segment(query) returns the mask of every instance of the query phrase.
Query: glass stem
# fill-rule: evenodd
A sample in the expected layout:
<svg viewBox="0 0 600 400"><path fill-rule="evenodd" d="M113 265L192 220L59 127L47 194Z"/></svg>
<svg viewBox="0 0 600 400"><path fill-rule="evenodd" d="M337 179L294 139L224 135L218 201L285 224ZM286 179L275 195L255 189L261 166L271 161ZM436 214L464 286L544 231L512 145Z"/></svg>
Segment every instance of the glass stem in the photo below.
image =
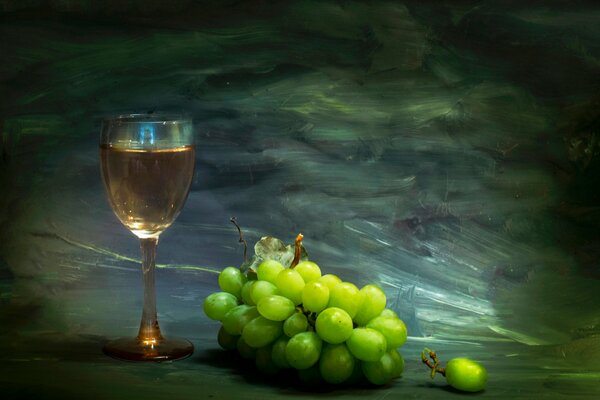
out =
<svg viewBox="0 0 600 400"><path fill-rule="evenodd" d="M161 340L162 338L157 318L155 286L155 261L156 249L158 241L158 237L146 238L140 239L142 258L142 268L144 287L144 300L142 317L139 330L138 339L139 341L155 342Z"/></svg>

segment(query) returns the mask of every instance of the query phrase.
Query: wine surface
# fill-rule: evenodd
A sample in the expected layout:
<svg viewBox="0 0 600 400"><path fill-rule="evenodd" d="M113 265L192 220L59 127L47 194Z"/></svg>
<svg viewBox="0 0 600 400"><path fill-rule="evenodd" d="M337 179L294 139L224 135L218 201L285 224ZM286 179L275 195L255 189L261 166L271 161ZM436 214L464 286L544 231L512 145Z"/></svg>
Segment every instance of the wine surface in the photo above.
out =
<svg viewBox="0 0 600 400"><path fill-rule="evenodd" d="M194 172L195 150L193 145L167 149L152 149L148 150L132 149L101 144L100 151L102 173L109 200L113 210L122 223L126 226L138 237L144 238L157 236L169 226L176 218L184 204L188 194Z"/></svg>

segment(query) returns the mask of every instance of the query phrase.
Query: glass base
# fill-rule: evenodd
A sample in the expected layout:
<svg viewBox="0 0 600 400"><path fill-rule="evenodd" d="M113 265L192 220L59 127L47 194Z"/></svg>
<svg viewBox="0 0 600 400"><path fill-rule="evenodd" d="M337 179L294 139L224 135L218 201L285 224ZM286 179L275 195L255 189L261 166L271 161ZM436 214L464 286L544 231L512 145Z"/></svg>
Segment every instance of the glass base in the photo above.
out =
<svg viewBox="0 0 600 400"><path fill-rule="evenodd" d="M109 342L104 346L103 352L107 355L117 359L131 361L156 361L156 362L177 360L185 358L191 355L194 349L192 343L185 339L175 338L162 338L157 341L143 341L137 338L120 338Z"/></svg>

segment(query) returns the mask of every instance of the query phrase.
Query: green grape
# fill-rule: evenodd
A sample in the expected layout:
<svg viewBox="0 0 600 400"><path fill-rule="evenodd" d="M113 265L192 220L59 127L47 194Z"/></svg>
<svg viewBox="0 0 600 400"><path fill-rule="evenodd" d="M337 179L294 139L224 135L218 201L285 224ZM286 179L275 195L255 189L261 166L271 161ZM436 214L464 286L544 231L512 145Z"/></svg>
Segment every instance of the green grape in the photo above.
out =
<svg viewBox="0 0 600 400"><path fill-rule="evenodd" d="M257 281L250 287L250 296L253 302L257 305L262 298L267 296L274 295L278 294L278 290L275 285L267 281Z"/></svg>
<svg viewBox="0 0 600 400"><path fill-rule="evenodd" d="M307 318L304 314L300 312L296 312L286 319L283 326L283 331L288 337L292 337L299 333L307 331L308 326L308 322Z"/></svg>
<svg viewBox="0 0 600 400"><path fill-rule="evenodd" d="M277 261L273 260L264 260L257 268L257 276L259 280L266 281L275 284L275 280L279 273L285 269L283 265Z"/></svg>
<svg viewBox="0 0 600 400"><path fill-rule="evenodd" d="M366 361L362 363L362 370L368 381L376 385L384 385L390 383L394 378L397 371L396 361L389 353L385 353L376 361Z"/></svg>
<svg viewBox="0 0 600 400"><path fill-rule="evenodd" d="M347 312L342 309L334 307L330 307L321 312L318 316L315 325L317 334L325 341L332 344L337 344L346 341L353 333L353 327L352 320Z"/></svg>
<svg viewBox="0 0 600 400"><path fill-rule="evenodd" d="M379 317L384 317L399 318L396 312L388 308L386 308L380 313Z"/></svg>
<svg viewBox="0 0 600 400"><path fill-rule="evenodd" d="M341 343L342 344L328 344L322 349L321 356L319 361L320 371L323 378L327 383L338 384L344 382L350 378L354 369L354 358L345 344Z"/></svg>
<svg viewBox="0 0 600 400"><path fill-rule="evenodd" d="M292 269L286 269L282 271L277 276L275 283L280 292L280 294L288 298L293 301L296 306L302 302L302 292L305 285L304 281L299 273Z"/></svg>
<svg viewBox="0 0 600 400"><path fill-rule="evenodd" d="M264 346L256 350L255 359L255 363L258 370L267 375L273 375L277 373L279 369L272 360L272 346Z"/></svg>
<svg viewBox="0 0 600 400"><path fill-rule="evenodd" d="M392 349L387 352L393 360L394 362L394 368L392 372L392 378L396 378L401 376L404 370L404 360L401 355L397 350L398 349Z"/></svg>
<svg viewBox="0 0 600 400"><path fill-rule="evenodd" d="M329 289L330 293L336 285L343 282L342 281L341 279L335 275L331 274L327 274L322 276L318 279L318 282L325 284Z"/></svg>
<svg viewBox="0 0 600 400"><path fill-rule="evenodd" d="M286 357L291 367L298 369L307 369L314 365L318 360L321 352L322 344L321 338L315 332L303 332L296 335L289 340L286 349Z"/></svg>
<svg viewBox="0 0 600 400"><path fill-rule="evenodd" d="M252 287L259 281L253 280L248 280L243 286L241 292L242 299L245 304L253 306L257 304L252 300L251 294L252 288Z"/></svg>
<svg viewBox="0 0 600 400"><path fill-rule="evenodd" d="M256 355L256 348L254 348L250 346L244 341L243 337L239 337L238 341L237 342L237 348L238 352L242 358L249 359L254 359Z"/></svg>
<svg viewBox="0 0 600 400"><path fill-rule="evenodd" d="M257 309L261 315L270 320L277 321L284 321L294 313L295 307L292 301L285 297L277 295L270 295L260 299L257 305Z"/></svg>
<svg viewBox="0 0 600 400"><path fill-rule="evenodd" d="M313 312L318 313L325 309L329 301L329 290L327 286L322 283L313 281L307 283L304 287L302 294L302 304L305 309Z"/></svg>
<svg viewBox="0 0 600 400"><path fill-rule="evenodd" d="M228 350L232 350L236 349L239 335L231 335L225 330L222 325L219 330L217 339L219 344L223 349Z"/></svg>
<svg viewBox="0 0 600 400"><path fill-rule="evenodd" d="M476 392L483 390L486 386L488 377L486 369L480 364L472 360L465 358L457 358L449 360L445 368L445 376L448 383L453 387L461 391Z"/></svg>
<svg viewBox="0 0 600 400"><path fill-rule="evenodd" d="M277 321L272 321L260 316L259 316L247 323L243 329L242 337L249 346L257 348L265 346L276 340L282 333L282 323Z"/></svg>
<svg viewBox="0 0 600 400"><path fill-rule="evenodd" d="M365 285L359 292L358 299L359 297L357 312L353 318L356 323L360 325L365 325L372 319L376 317L384 310L386 303L386 296L382 289L374 285Z"/></svg>
<svg viewBox="0 0 600 400"><path fill-rule="evenodd" d="M359 328L354 328L351 335L346 342L347 345L352 354L357 358L363 361L378 361L386 351L387 345L385 337L379 332L370 328Z"/></svg>
<svg viewBox="0 0 600 400"><path fill-rule="evenodd" d="M343 282L336 285L330 292L329 303L329 307L336 307L345 310L350 316L352 319L356 314L359 303L359 290L354 284L347 282Z"/></svg>
<svg viewBox="0 0 600 400"><path fill-rule="evenodd" d="M225 292L215 292L206 297L204 301L203 308L205 313L210 319L222 321L226 313L238 305L237 298L233 294Z"/></svg>
<svg viewBox="0 0 600 400"><path fill-rule="evenodd" d="M298 272L306 283L317 280L321 277L321 271L319 267L316 263L309 261L303 261L295 265L294 270Z"/></svg>
<svg viewBox="0 0 600 400"><path fill-rule="evenodd" d="M220 272L218 279L218 283L221 289L225 292L231 293L239 299L241 299L241 291L242 287L247 280L246 276L236 267L227 267Z"/></svg>
<svg viewBox="0 0 600 400"><path fill-rule="evenodd" d="M406 342L407 336L407 330L405 324L399 318L383 317L379 316L371 320L366 326L367 328L371 328L376 330L383 334L386 339L387 345L387 351L401 346Z"/></svg>
<svg viewBox="0 0 600 400"><path fill-rule="evenodd" d="M251 306L243 304L235 307L225 314L225 316L222 321L223 326L227 333L234 335L241 335L246 324L255 318L259 316L258 310L255 306Z"/></svg>
<svg viewBox="0 0 600 400"><path fill-rule="evenodd" d="M290 368L290 365L286 357L286 347L289 340L289 337L282 335L273 343L271 356L273 362L278 368L285 369Z"/></svg>

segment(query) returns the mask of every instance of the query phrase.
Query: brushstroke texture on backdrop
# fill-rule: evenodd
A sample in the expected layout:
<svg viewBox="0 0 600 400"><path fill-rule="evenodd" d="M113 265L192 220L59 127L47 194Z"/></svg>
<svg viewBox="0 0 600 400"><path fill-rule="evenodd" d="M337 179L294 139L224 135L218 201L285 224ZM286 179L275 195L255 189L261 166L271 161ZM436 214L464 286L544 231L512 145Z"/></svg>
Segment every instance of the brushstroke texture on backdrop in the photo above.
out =
<svg viewBox="0 0 600 400"><path fill-rule="evenodd" d="M205 294L217 287L214 271L241 261L241 251L228 217L236 215L251 243L267 233L289 242L301 231L311 257L327 269L362 284L372 280L382 284L413 337L479 341L514 341L530 345L552 345L577 362L583 346L600 357L600 346L589 347L600 332L598 305L600 282L599 190L600 80L600 9L588 3L460 1L449 7L426 1L388 2L203 2L110 1L99 3L83 1L18 2L0 1L0 132L0 271L2 332L10 334L24 329L113 336L138 323L139 298L138 251L134 237L121 227L106 203L99 175L97 141L101 116L121 111L186 110L194 117L197 140L196 176L186 207L172 228L162 236L158 257L162 267L179 271L158 279L160 320L173 330L200 331L207 325L197 308Z"/></svg>

